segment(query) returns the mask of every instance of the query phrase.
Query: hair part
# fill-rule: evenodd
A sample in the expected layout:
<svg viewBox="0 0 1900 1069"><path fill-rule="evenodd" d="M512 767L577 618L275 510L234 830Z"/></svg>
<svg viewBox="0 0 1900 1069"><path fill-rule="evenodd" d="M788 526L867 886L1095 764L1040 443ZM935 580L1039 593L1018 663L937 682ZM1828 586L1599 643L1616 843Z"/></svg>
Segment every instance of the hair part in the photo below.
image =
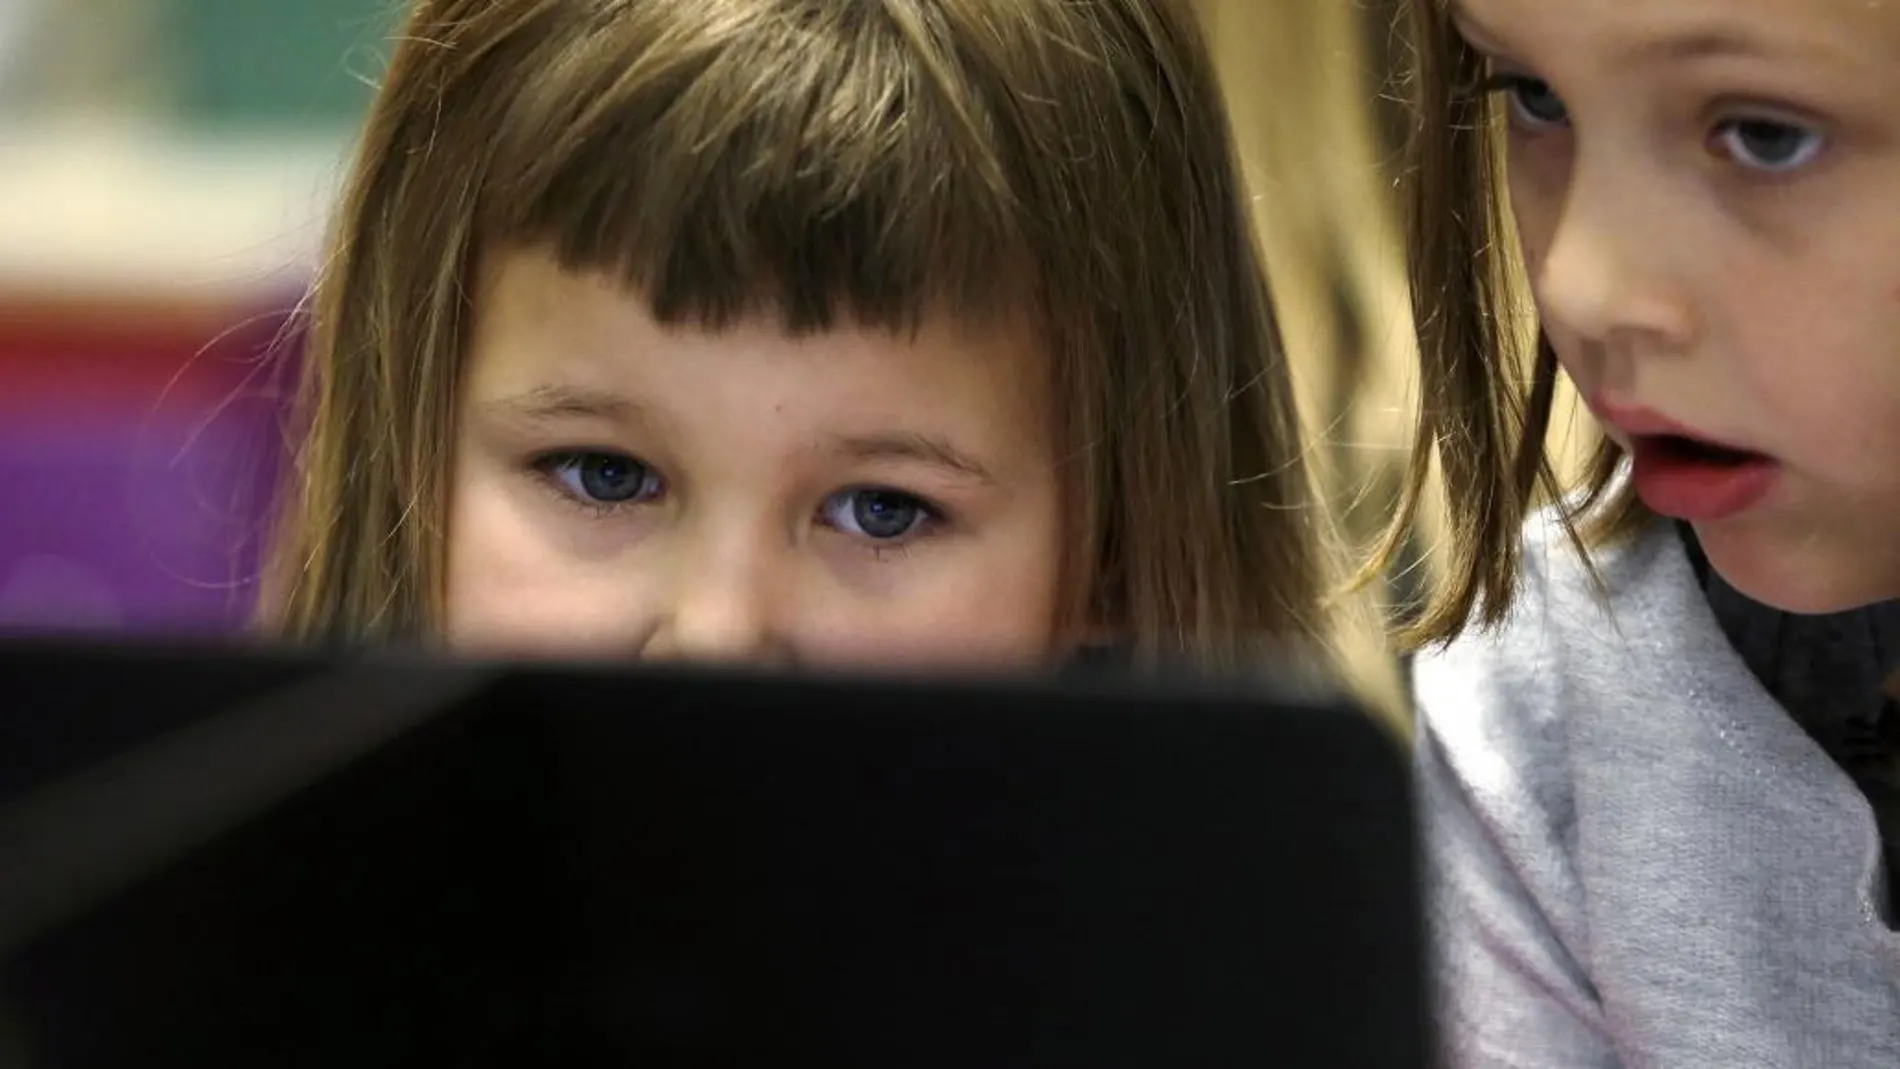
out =
<svg viewBox="0 0 1900 1069"><path fill-rule="evenodd" d="M299 428L303 445L280 530L270 614L277 630L303 640L426 639L442 616L442 578L456 395L475 264L487 249L543 243L570 269L611 272L646 297L659 320L711 329L772 315L790 332L822 331L841 320L903 332L931 313L977 318L1031 313L1047 340L1077 548L1066 563L1075 618L1129 634L1145 655L1236 663L1252 638L1311 641L1324 633L1321 604L1330 572L1280 343L1214 73L1190 11L1178 0L862 0L421 0L411 11L365 129L315 300Z"/></svg>

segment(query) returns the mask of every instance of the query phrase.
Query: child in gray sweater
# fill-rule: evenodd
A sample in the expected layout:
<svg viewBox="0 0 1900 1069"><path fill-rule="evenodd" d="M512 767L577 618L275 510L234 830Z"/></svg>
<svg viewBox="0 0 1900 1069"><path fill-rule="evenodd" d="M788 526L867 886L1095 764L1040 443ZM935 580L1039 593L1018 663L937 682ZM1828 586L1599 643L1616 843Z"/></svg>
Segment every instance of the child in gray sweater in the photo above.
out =
<svg viewBox="0 0 1900 1069"><path fill-rule="evenodd" d="M1394 531L1409 526L1431 466L1443 474L1452 515L1444 583L1415 626L1419 757L1444 1054L1452 1067L1900 1066L1900 946L1890 894L1900 747L1885 680L1900 658L1900 114L1900 4L1791 0L1668 0L1579 4L1563 0L1421 0L1411 6L1415 104L1411 249L1423 401L1415 477ZM1560 376L1567 377L1606 435L1582 488L1559 487L1544 449ZM1521 265L1538 315L1526 320ZM1529 519L1536 500L1565 503Z"/></svg>
<svg viewBox="0 0 1900 1069"><path fill-rule="evenodd" d="M1900 938L1893 931L1879 824L1861 788L1816 738L1854 737L1882 711L1879 671L1900 646L1900 614L1892 604L1824 617L1791 617L1743 598L1711 572L1707 588L1698 580L1690 545L1673 525L1657 521L1633 541L1596 555L1597 571L1611 592L1607 606L1554 524L1539 524L1525 542L1522 590L1502 627L1423 654L1415 665L1419 769L1427 833L1442 1031L1453 1066L1798 1068L1900 1066Z"/></svg>

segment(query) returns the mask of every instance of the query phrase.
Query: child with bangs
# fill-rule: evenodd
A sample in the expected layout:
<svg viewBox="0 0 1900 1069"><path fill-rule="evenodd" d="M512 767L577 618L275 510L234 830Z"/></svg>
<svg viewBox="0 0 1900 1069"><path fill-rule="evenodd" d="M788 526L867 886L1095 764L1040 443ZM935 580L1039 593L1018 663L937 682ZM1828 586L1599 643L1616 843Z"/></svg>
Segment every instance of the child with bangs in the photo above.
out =
<svg viewBox="0 0 1900 1069"><path fill-rule="evenodd" d="M1335 649L1330 526L1312 487L1270 297L1215 75L1191 11L1177 0L866 0L419 0L410 11L367 124L314 303L298 462L285 504L265 608L273 627L292 640L424 642L457 650L832 665L1051 665L1106 647L1121 658L1235 669L1262 652Z"/></svg>

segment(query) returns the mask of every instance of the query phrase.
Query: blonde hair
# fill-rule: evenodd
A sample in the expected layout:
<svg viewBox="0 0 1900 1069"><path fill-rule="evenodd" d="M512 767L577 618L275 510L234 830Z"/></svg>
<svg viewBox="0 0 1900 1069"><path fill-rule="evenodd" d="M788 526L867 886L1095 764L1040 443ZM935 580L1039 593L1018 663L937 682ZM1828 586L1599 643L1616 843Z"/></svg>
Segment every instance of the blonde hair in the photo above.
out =
<svg viewBox="0 0 1900 1069"><path fill-rule="evenodd" d="M445 519L455 391L469 319L470 270L485 249L544 242L570 267L611 270L646 296L659 320L713 328L767 314L792 332L821 331L841 319L902 332L938 308L969 318L1033 311L1048 341L1079 543L1067 566L1076 617L1130 635L1140 655L1237 664L1260 638L1299 644L1323 637L1330 548L1308 473L1282 348L1213 70L1190 10L1174 0L861 0L422 0L410 10L364 132L313 306L295 472L280 522L267 609L275 628L293 639L358 641L429 636L442 615Z"/></svg>
<svg viewBox="0 0 1900 1069"><path fill-rule="evenodd" d="M1233 114L1240 159L1258 196L1257 215L1320 491L1347 538L1356 543L1372 537L1388 522L1404 473L1404 437L1398 413L1407 408L1413 353L1396 204L1389 183L1395 168L1389 132L1372 106L1391 77L1380 45L1388 12L1332 0L1200 0ZM1337 656L1359 691L1398 718L1405 699L1380 614L1391 588L1382 575L1337 594L1333 606ZM1411 577L1398 576L1401 592Z"/></svg>
<svg viewBox="0 0 1900 1069"><path fill-rule="evenodd" d="M1455 33L1443 0L1408 0L1405 26L1410 52L1405 81L1414 120L1405 167L1406 224L1421 396L1405 493L1373 566L1388 565L1422 512L1435 468L1448 509L1439 585L1403 638L1414 644L1450 641L1469 626L1493 627L1510 611L1518 584L1523 526L1533 508L1555 504L1555 520L1588 566L1590 550L1625 537L1652 519L1628 486L1617 481L1622 451L1607 438L1593 435L1578 480L1564 478L1566 466L1550 446L1565 404L1555 352L1535 324L1504 189L1501 116L1486 91L1483 60Z"/></svg>

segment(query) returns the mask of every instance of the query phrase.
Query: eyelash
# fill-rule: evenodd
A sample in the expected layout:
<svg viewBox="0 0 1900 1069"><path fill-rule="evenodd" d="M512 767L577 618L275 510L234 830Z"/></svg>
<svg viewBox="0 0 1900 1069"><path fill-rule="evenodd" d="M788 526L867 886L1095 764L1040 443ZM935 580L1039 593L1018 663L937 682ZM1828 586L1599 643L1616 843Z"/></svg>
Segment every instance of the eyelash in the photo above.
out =
<svg viewBox="0 0 1900 1069"><path fill-rule="evenodd" d="M1749 176L1765 180L1785 179L1804 171L1831 146L1824 133L1808 123L1758 114L1722 118L1709 133L1707 140L1723 160ZM1488 75L1476 88L1481 95L1503 95L1508 120L1513 129L1532 136L1570 125L1566 105L1564 119L1547 119L1523 115L1519 93L1528 87L1540 87L1562 106L1562 101L1543 79L1515 73L1501 72ZM1793 133L1809 139L1795 161L1777 165L1747 162L1730 142L1751 125L1759 133ZM1717 151L1716 144L1725 146Z"/></svg>
<svg viewBox="0 0 1900 1069"><path fill-rule="evenodd" d="M604 518L625 509L650 502L637 500L603 500L591 497L567 485L564 476L569 473L581 474L583 466L592 460L612 460L634 468L644 477L657 475L649 465L629 455L609 450L570 449L553 451L536 456L531 463L531 468L547 487L563 501L591 515Z"/></svg>
<svg viewBox="0 0 1900 1069"><path fill-rule="evenodd" d="M1502 96L1508 119L1515 128L1520 125L1519 105L1517 93L1530 86L1542 86L1549 91L1548 83L1530 76L1512 73L1494 73L1488 75L1476 86L1475 96ZM1536 120L1546 128L1560 124L1556 120ZM1561 124L1568 125L1566 108L1566 117Z"/></svg>
<svg viewBox="0 0 1900 1069"><path fill-rule="evenodd" d="M821 515L828 514L836 503L849 502L851 494L882 494L901 499L903 503L916 509L919 514L912 526L900 534L887 539L874 539L866 533L863 537L843 530L826 515L826 525L866 547L878 561L902 559L914 542L940 531L948 519L943 509L919 495L898 489L876 486L855 486L838 491L828 496L821 505Z"/></svg>
<svg viewBox="0 0 1900 1069"><path fill-rule="evenodd" d="M827 526L851 538L881 561L901 558L916 540L938 532L949 519L946 510L923 496L904 490L878 485L850 486L827 496L819 508ZM637 457L610 450L568 449L548 452L533 458L530 466L546 487L563 501L597 518L607 518L623 510L651 503L663 490L641 500L639 493L648 479L659 480L659 474ZM901 499L900 504L914 508L919 514L912 526L900 534L883 540L841 529L839 525L827 516L838 504L849 502L852 495L879 494ZM578 473L591 461L613 461L640 474L642 485L626 501L599 500L567 484L565 474Z"/></svg>

